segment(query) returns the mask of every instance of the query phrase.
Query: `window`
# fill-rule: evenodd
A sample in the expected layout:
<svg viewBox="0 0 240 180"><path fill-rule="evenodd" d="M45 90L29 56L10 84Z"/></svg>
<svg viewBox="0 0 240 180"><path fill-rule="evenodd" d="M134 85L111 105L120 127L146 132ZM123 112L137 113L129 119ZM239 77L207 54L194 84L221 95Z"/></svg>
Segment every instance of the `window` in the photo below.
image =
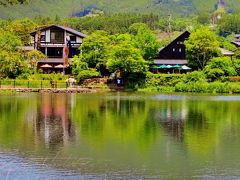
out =
<svg viewBox="0 0 240 180"><path fill-rule="evenodd" d="M41 42L45 42L46 40L46 36L45 35L41 35L40 40Z"/></svg>
<svg viewBox="0 0 240 180"><path fill-rule="evenodd" d="M175 48L173 48L173 52L175 52Z"/></svg>
<svg viewBox="0 0 240 180"><path fill-rule="evenodd" d="M182 49L180 47L179 50L180 54L182 51Z"/></svg>
<svg viewBox="0 0 240 180"><path fill-rule="evenodd" d="M76 42L76 36L70 36L70 41L72 42Z"/></svg>
<svg viewBox="0 0 240 180"><path fill-rule="evenodd" d="M51 58L62 58L63 56L63 48L56 48L51 47L47 48L47 56Z"/></svg>
<svg viewBox="0 0 240 180"><path fill-rule="evenodd" d="M50 35L51 37L51 43L64 43L64 32L62 31L56 31L52 30Z"/></svg>

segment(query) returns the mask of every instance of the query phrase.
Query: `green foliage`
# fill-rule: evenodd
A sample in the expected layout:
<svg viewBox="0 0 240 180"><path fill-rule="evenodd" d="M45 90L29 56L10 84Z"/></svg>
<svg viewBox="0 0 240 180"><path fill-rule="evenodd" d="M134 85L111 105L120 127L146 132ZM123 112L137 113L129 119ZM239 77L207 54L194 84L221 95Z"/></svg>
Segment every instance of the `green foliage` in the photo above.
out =
<svg viewBox="0 0 240 180"><path fill-rule="evenodd" d="M233 67L234 67L237 74L238 75L240 76L240 59L234 59L233 62Z"/></svg>
<svg viewBox="0 0 240 180"><path fill-rule="evenodd" d="M82 62L81 60L75 58L74 57L73 62L70 63L70 64L72 68L72 72L75 76L76 75L81 71L84 70L88 70L88 64L86 62Z"/></svg>
<svg viewBox="0 0 240 180"><path fill-rule="evenodd" d="M134 23L129 29L130 33L131 33L134 35L133 40L134 46L140 50L144 59L147 60L151 60L156 57L157 53L158 53L159 45L157 41L156 37L152 32L147 26L146 24L140 23Z"/></svg>
<svg viewBox="0 0 240 180"><path fill-rule="evenodd" d="M187 92L204 93L231 93L232 91L228 83L217 82L209 83L206 82L202 83L203 82L190 83L186 84L181 82L182 83L178 83L175 87L175 91L178 92Z"/></svg>
<svg viewBox="0 0 240 180"><path fill-rule="evenodd" d="M197 31L192 32L188 40L185 41L186 49L186 53L188 61L189 59L189 64L193 66L195 66L201 69L203 69L209 60L213 58L214 57L219 56L219 44L217 40L217 36L206 27L202 27L196 30Z"/></svg>
<svg viewBox="0 0 240 180"><path fill-rule="evenodd" d="M205 25L210 23L211 14L206 12L202 12L198 15L197 20L197 22L201 24L204 24Z"/></svg>
<svg viewBox="0 0 240 180"><path fill-rule="evenodd" d="M235 51L237 49L236 46L231 43L230 42L229 40L221 36L218 36L217 39L219 43L219 45L220 47L231 51Z"/></svg>
<svg viewBox="0 0 240 180"><path fill-rule="evenodd" d="M27 64L24 60L24 55L19 52L10 51L2 50L4 51L0 51L0 76L3 77L7 77L14 78L18 76L19 74L23 73L25 68L27 68Z"/></svg>
<svg viewBox="0 0 240 180"><path fill-rule="evenodd" d="M8 5L12 5L20 3L21 4L28 2L28 0L1 0L0 3L0 5L7 6Z"/></svg>
<svg viewBox="0 0 240 180"><path fill-rule="evenodd" d="M27 52L25 56L25 58L27 61L29 66L36 71L37 67L37 64L39 60L46 58L46 56L40 51L36 50L32 50L32 51Z"/></svg>
<svg viewBox="0 0 240 180"><path fill-rule="evenodd" d="M16 20L9 23L5 30L6 30L14 34L20 38L20 39L24 45L30 45L32 39L30 33L34 31L37 27L37 24L35 23L31 20L27 18L23 18L25 19Z"/></svg>
<svg viewBox="0 0 240 180"><path fill-rule="evenodd" d="M214 81L219 80L224 81L222 80L226 80L226 77L231 76L233 76L237 74L233 66L233 64L229 57L219 57L217 58L215 58L211 59L211 60L204 69L204 73L205 73L208 80L213 82Z"/></svg>
<svg viewBox="0 0 240 180"><path fill-rule="evenodd" d="M154 74L150 72L148 72L146 78L146 82L145 86L148 87L152 87L169 86L174 87L177 83L181 81L183 76L182 74Z"/></svg>
<svg viewBox="0 0 240 180"><path fill-rule="evenodd" d="M0 31L0 48L2 52L3 50L10 51L15 51L17 46L21 46L22 44L22 43L18 36L11 34L13 33L8 32Z"/></svg>
<svg viewBox="0 0 240 180"><path fill-rule="evenodd" d="M141 54L140 50L136 49L133 45L129 44L128 41L127 42L123 42L117 45L111 47L111 51L109 54L107 65L110 71L114 72L117 71L129 73L142 73L146 72L147 68L147 63L143 58L141 55Z"/></svg>
<svg viewBox="0 0 240 180"><path fill-rule="evenodd" d="M81 47L80 48L81 52L80 57L81 61L88 63L88 66L92 68L96 67L97 64L106 63L107 61L108 45L109 47L110 40L106 32L104 31L96 31L96 32L85 38L83 43Z"/></svg>
<svg viewBox="0 0 240 180"><path fill-rule="evenodd" d="M104 14L96 16L87 16L79 18L75 17L63 19L63 23L68 25L80 31L85 31L89 33L95 32L97 30L102 30L107 32L110 34L124 33L128 32L130 26L135 23L144 23L148 25L151 29L156 29L157 27L158 16L156 15L149 14L143 15L145 14L126 13L123 13L119 14Z"/></svg>
<svg viewBox="0 0 240 180"><path fill-rule="evenodd" d="M229 35L233 33L237 34L240 33L240 28L239 24L240 24L239 14L227 14L225 15L224 15L220 21L218 26L219 32L220 35L225 36Z"/></svg>
<svg viewBox="0 0 240 180"><path fill-rule="evenodd" d="M198 82L201 83L206 81L206 79L205 74L201 71L192 71L194 72L189 72L183 76L182 82L186 84L189 83L193 82L194 83Z"/></svg>
<svg viewBox="0 0 240 180"><path fill-rule="evenodd" d="M68 77L67 75L63 75L59 73L44 74L40 73L35 73L32 71L25 71L24 73L17 77L17 79L22 80L29 80L33 81L48 80L61 81L61 80L65 82L65 81Z"/></svg>
<svg viewBox="0 0 240 180"><path fill-rule="evenodd" d="M83 83L81 82L85 79L93 78L94 77L98 77L99 76L99 72L98 72L94 69L90 69L86 70L82 70L78 73L77 78L77 80L79 83Z"/></svg>

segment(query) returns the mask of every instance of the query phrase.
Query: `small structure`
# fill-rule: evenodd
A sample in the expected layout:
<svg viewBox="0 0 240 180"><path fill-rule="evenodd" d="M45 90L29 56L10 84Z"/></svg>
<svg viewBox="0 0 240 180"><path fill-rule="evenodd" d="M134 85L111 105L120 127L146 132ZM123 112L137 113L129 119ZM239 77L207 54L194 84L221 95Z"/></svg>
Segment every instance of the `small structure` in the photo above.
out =
<svg viewBox="0 0 240 180"><path fill-rule="evenodd" d="M240 47L240 34L236 34L235 36L235 40L231 42L233 43L231 44L233 44L237 47Z"/></svg>
<svg viewBox="0 0 240 180"><path fill-rule="evenodd" d="M235 54L235 53L226 49L222 48L220 48L221 53L225 56L228 57L230 57L232 60L232 58Z"/></svg>
<svg viewBox="0 0 240 180"><path fill-rule="evenodd" d="M31 34L34 38L34 49L37 49L47 56L47 58L43 59L38 62L38 68L41 68L43 64L48 64L54 67L58 65L63 65L61 66L67 67L69 62L73 56L79 54L79 50L78 49L82 43L84 38L86 37L86 35L82 33L68 27L57 25L52 25L43 28L31 33ZM63 68L59 68L63 70L65 69Z"/></svg>

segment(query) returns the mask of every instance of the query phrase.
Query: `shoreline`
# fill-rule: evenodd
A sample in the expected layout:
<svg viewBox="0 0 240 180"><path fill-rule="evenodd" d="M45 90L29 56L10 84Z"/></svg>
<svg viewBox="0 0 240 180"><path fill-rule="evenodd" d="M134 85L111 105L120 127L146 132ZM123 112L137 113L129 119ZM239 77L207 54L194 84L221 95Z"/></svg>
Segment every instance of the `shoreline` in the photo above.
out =
<svg viewBox="0 0 240 180"><path fill-rule="evenodd" d="M94 93L98 91L96 89L86 88L0 88L0 92L11 92L9 91L16 92L25 93L30 92L45 93L43 92L60 93Z"/></svg>

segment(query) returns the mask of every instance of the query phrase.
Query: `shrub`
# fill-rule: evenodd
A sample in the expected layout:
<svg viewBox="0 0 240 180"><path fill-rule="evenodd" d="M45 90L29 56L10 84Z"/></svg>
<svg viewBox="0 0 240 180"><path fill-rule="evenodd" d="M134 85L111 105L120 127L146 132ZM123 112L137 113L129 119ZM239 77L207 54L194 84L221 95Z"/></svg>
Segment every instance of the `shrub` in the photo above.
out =
<svg viewBox="0 0 240 180"><path fill-rule="evenodd" d="M237 74L233 66L233 64L230 59L231 58L225 57L217 57L219 58L215 58L211 59L211 60L204 69L204 73L205 73L208 80L208 81L212 82L217 80L218 81L226 81L226 77L235 75Z"/></svg>
<svg viewBox="0 0 240 180"><path fill-rule="evenodd" d="M194 72L189 72L183 76L182 82L186 83L195 82L205 82L206 80L206 78L202 71L192 71Z"/></svg>
<svg viewBox="0 0 240 180"><path fill-rule="evenodd" d="M87 70L83 70L78 73L77 77L77 81L80 83L82 83L84 79L93 78L94 77L98 77L99 76L99 72L98 72L94 69L89 69Z"/></svg>

